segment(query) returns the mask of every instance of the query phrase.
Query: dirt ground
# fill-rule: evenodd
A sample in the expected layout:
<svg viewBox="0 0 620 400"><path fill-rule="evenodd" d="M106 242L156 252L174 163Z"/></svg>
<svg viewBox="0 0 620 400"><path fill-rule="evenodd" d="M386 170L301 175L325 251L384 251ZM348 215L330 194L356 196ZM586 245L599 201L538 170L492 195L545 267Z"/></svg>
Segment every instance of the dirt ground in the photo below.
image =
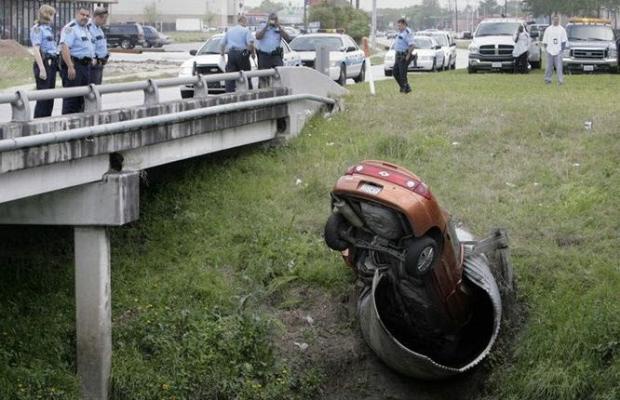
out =
<svg viewBox="0 0 620 400"><path fill-rule="evenodd" d="M0 57L29 57L30 55L28 49L22 46L17 42L13 40L0 40Z"/></svg>
<svg viewBox="0 0 620 400"><path fill-rule="evenodd" d="M356 313L357 289L351 286L350 292L336 297L331 297L316 289L307 288L294 289L283 295L293 306L291 310L279 311L276 315L283 324L284 332L278 339L278 347L284 358L293 362L297 368L320 367L325 373L325 383L316 398L332 400L470 400L483 398L490 367L488 359L484 361L471 372L459 377L440 382L426 382L401 375L388 368L374 353L363 340ZM507 335L506 332L516 330L514 324L506 320L494 349L496 359L506 359L511 352L511 342L514 335ZM511 313L508 317L513 320L516 316Z"/></svg>

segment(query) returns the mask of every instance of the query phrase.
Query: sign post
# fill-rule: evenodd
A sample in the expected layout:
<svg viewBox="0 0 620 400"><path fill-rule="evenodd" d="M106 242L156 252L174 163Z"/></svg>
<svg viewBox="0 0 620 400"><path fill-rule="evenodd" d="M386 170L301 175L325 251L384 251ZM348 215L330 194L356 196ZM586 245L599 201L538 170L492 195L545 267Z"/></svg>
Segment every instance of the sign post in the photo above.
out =
<svg viewBox="0 0 620 400"><path fill-rule="evenodd" d="M370 56L369 41L367 37L363 37L362 40L362 44L365 57L366 72L368 79L370 87L370 92L373 96L376 94L373 74L372 73L372 68Z"/></svg>

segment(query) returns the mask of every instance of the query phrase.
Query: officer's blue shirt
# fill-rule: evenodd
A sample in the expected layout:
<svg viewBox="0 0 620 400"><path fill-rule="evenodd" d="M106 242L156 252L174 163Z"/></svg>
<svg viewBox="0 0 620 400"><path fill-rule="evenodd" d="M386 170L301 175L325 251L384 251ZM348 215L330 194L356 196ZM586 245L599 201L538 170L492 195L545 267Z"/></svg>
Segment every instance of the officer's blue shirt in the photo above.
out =
<svg viewBox="0 0 620 400"><path fill-rule="evenodd" d="M226 50L234 49L239 50L243 50L247 49L248 45L254 41L254 39L251 33L248 28L240 25L236 25L228 30L225 34L220 45L221 46L226 46Z"/></svg>
<svg viewBox="0 0 620 400"><path fill-rule="evenodd" d="M274 51L281 46L281 37L280 28L273 26L269 26L265 32L263 38L257 41L257 46L261 51L269 53ZM259 32L263 30L266 24L267 23L263 23L259 28Z"/></svg>
<svg viewBox="0 0 620 400"><path fill-rule="evenodd" d="M51 26L47 24L40 24L36 23L31 29L30 34L30 39L33 47L36 46L40 46L41 53L45 56L56 56L58 52L53 30Z"/></svg>
<svg viewBox="0 0 620 400"><path fill-rule="evenodd" d="M395 52L404 52L408 50L410 46L414 44L414 36L410 28L406 27L402 32L399 31L396 37L394 47Z"/></svg>
<svg viewBox="0 0 620 400"><path fill-rule="evenodd" d="M86 25L91 35L91 40L93 44L95 55L98 58L103 59L108 55L108 51L107 40L103 31L100 26L99 28L92 20Z"/></svg>
<svg viewBox="0 0 620 400"><path fill-rule="evenodd" d="M86 26L80 26L74 19L62 29L60 40L60 44L64 44L69 48L71 56L80 59L87 57L90 58L94 58L94 47L91 38L91 34Z"/></svg>

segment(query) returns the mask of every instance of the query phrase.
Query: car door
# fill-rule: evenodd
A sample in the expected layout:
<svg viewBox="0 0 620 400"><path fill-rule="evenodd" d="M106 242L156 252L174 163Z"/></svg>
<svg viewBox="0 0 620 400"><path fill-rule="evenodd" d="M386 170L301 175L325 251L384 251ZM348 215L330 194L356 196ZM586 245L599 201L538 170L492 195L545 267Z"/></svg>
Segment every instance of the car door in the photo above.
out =
<svg viewBox="0 0 620 400"><path fill-rule="evenodd" d="M344 35L343 38L343 42L346 49L345 59L347 67L347 77L356 77L360 74L362 65L364 60L364 53L359 48L355 42L351 37Z"/></svg>
<svg viewBox="0 0 620 400"><path fill-rule="evenodd" d="M283 39L281 39L281 46L283 50L283 62L284 66L301 66L301 59L300 55L289 47L287 42Z"/></svg>

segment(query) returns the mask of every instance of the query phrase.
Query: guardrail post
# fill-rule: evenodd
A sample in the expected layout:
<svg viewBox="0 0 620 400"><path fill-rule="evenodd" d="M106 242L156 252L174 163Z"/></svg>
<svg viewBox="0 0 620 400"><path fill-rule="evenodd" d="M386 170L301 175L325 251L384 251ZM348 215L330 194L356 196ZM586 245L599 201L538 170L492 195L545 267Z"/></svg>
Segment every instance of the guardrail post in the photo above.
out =
<svg viewBox="0 0 620 400"><path fill-rule="evenodd" d="M84 100L85 112L90 113L96 113L100 112L102 108L101 95L98 89L95 84L90 84L89 87L90 92L85 96L84 95Z"/></svg>
<svg viewBox="0 0 620 400"><path fill-rule="evenodd" d="M19 122L26 122L32 120L32 115L30 107L29 100L27 94L23 91L19 90L15 93L18 97L18 99L11 103L12 113L12 121Z"/></svg>
<svg viewBox="0 0 620 400"><path fill-rule="evenodd" d="M159 92L157 84L154 80L148 78L147 83L148 85L146 89L144 89L144 98L145 96L144 105L147 106L153 106L159 104Z"/></svg>
<svg viewBox="0 0 620 400"><path fill-rule="evenodd" d="M208 97L208 83L205 76L201 75L198 75L198 80L194 88L194 98L201 98Z"/></svg>
<svg viewBox="0 0 620 400"><path fill-rule="evenodd" d="M239 85L243 85L243 90L245 91L249 91L250 89L250 80L251 78L247 76L245 71L240 71L240 76L237 80L237 87L239 87Z"/></svg>

